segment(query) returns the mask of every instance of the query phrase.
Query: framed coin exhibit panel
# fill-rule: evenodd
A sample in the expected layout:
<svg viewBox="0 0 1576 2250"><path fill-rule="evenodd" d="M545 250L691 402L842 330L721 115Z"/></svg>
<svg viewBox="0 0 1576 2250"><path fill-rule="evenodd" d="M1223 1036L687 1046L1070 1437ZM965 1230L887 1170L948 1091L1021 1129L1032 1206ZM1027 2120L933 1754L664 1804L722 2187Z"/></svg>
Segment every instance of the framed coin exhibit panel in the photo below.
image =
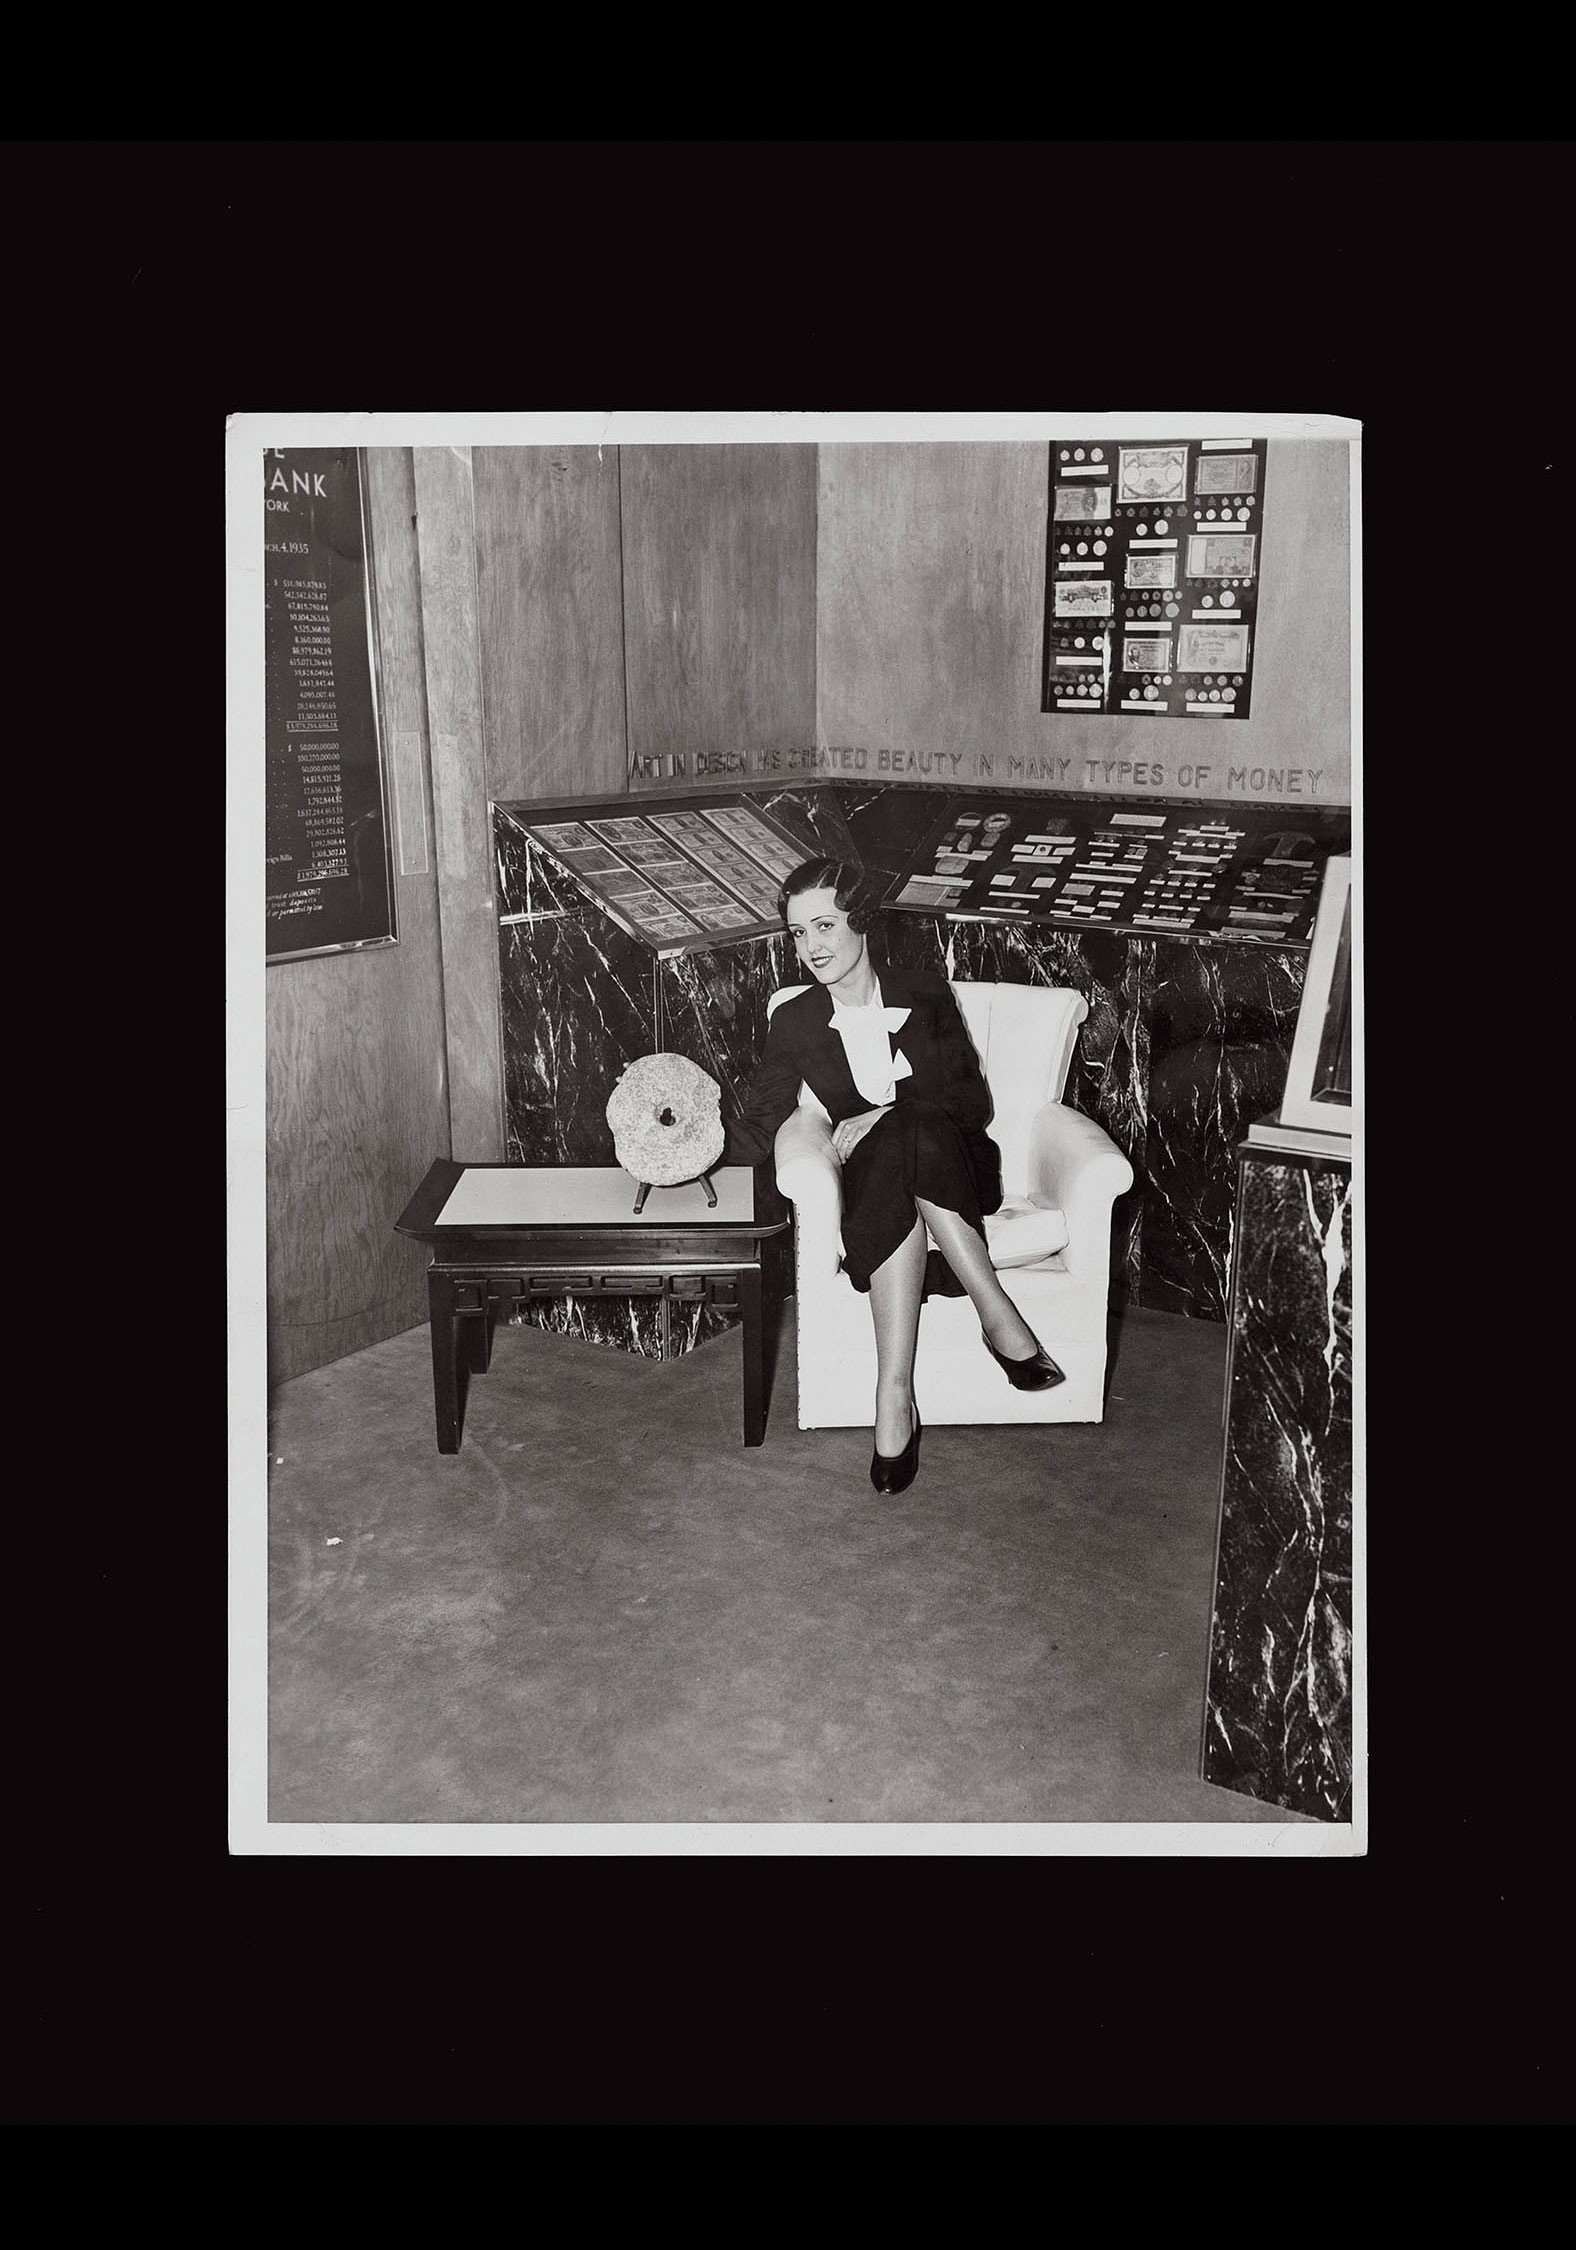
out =
<svg viewBox="0 0 1576 2250"><path fill-rule="evenodd" d="M1054 441L1050 450L1043 711L1239 719L1250 715L1268 441L1222 438L1129 442L1109 438L1098 442Z"/></svg>

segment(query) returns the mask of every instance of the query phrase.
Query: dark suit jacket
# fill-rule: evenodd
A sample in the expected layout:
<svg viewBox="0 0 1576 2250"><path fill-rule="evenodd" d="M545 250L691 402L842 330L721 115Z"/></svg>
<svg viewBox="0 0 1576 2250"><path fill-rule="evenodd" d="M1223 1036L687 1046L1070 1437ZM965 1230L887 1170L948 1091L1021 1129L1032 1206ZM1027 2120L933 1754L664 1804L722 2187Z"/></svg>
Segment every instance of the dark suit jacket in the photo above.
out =
<svg viewBox="0 0 1576 2250"><path fill-rule="evenodd" d="M897 1103L917 1098L934 1102L952 1116L966 1138L987 1211L1000 1202L1000 1157L985 1131L992 1112L991 1098L974 1048L947 980L936 972L906 971L890 966L878 973L884 1005L911 1009L907 1024L891 1034L893 1049L908 1058L912 1075L896 1081ZM852 1081L843 1041L830 1029L833 1005L825 987L815 985L780 1004L770 1020L764 1056L746 1092L741 1116L726 1125L725 1163L754 1165L770 1155L776 1132L797 1103L801 1081L809 1085L835 1122L866 1112L870 1105Z"/></svg>

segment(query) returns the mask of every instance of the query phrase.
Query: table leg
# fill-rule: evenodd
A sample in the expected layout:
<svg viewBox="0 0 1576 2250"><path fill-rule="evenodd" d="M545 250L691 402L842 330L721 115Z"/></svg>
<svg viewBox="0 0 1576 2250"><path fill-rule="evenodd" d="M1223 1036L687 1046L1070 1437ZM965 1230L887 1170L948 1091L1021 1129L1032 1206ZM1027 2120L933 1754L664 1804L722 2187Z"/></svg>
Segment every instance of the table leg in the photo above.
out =
<svg viewBox="0 0 1576 2250"><path fill-rule="evenodd" d="M460 1449L465 1403L470 1368L468 1356L460 1352L459 1317L454 1310L455 1288L450 1276L429 1269L428 1288L437 1442L439 1453L454 1454Z"/></svg>
<svg viewBox="0 0 1576 2250"><path fill-rule="evenodd" d="M765 1395L764 1391L762 1278L760 1266L740 1270L737 1277L739 1302L742 1314L743 1344L743 1442L747 1447L762 1445L765 1433Z"/></svg>
<svg viewBox="0 0 1576 2250"><path fill-rule="evenodd" d="M463 1330L468 1364L472 1373L484 1373L488 1370L495 1327L495 1315L490 1304L484 1311L463 1316L461 1324Z"/></svg>

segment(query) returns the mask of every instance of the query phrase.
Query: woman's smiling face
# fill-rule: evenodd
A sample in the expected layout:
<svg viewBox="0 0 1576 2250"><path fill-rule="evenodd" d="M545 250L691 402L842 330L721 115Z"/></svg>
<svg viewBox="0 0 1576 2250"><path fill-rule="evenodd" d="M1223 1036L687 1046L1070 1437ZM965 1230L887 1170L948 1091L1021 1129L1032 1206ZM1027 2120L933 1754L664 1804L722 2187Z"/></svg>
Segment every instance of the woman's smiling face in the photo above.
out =
<svg viewBox="0 0 1576 2250"><path fill-rule="evenodd" d="M857 979L867 951L865 937L851 929L846 911L837 906L835 891L828 887L801 892L788 902L787 923L800 963L806 965L819 983L837 990L852 976Z"/></svg>

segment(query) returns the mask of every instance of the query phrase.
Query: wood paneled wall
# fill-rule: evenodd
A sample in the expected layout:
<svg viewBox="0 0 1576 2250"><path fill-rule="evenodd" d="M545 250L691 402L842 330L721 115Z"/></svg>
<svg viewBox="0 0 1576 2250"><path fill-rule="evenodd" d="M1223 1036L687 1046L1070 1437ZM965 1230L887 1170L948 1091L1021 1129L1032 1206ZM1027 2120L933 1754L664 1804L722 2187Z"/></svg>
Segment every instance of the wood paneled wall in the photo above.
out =
<svg viewBox="0 0 1576 2250"><path fill-rule="evenodd" d="M426 840L432 833L423 750L426 732L412 462L408 450L383 448L368 453L372 564L377 600L384 719L394 772L398 943L388 947L273 964L266 971L269 1381L281 1382L408 1328L426 1318L423 1250L393 1233L393 1223L433 1157L449 1153L436 883Z"/></svg>
<svg viewBox="0 0 1576 2250"><path fill-rule="evenodd" d="M1091 785L1085 761L1142 760L1176 772L1199 757L1199 730L1184 719L1046 714L1041 709L1049 446L1037 443L823 445L819 450L817 597L819 738L824 747L962 755L958 779L969 781L980 753L994 761L994 779L1009 780L1009 760L1069 759L1068 786L1135 787L1114 774ZM1350 803L1350 451L1345 441L1270 441L1268 452L1252 719L1229 726L1230 764L1300 774L1298 784L1253 792L1261 798ZM1217 732L1210 755L1223 780L1225 746Z"/></svg>
<svg viewBox="0 0 1576 2250"><path fill-rule="evenodd" d="M626 740L619 453L618 448L514 446L472 449L479 643L485 740L486 794L497 803L570 791L601 795L625 786Z"/></svg>
<svg viewBox="0 0 1576 2250"><path fill-rule="evenodd" d="M815 741L817 468L814 445L625 446L622 456L624 602L629 756L638 785L640 760L684 754L690 779L724 778L767 751L809 746Z"/></svg>
<svg viewBox="0 0 1576 2250"><path fill-rule="evenodd" d="M484 740L473 483L469 448L417 447L413 454L420 574L425 682L430 739L451 1143L459 1161L498 1161L503 1156L503 1113L494 868Z"/></svg>

